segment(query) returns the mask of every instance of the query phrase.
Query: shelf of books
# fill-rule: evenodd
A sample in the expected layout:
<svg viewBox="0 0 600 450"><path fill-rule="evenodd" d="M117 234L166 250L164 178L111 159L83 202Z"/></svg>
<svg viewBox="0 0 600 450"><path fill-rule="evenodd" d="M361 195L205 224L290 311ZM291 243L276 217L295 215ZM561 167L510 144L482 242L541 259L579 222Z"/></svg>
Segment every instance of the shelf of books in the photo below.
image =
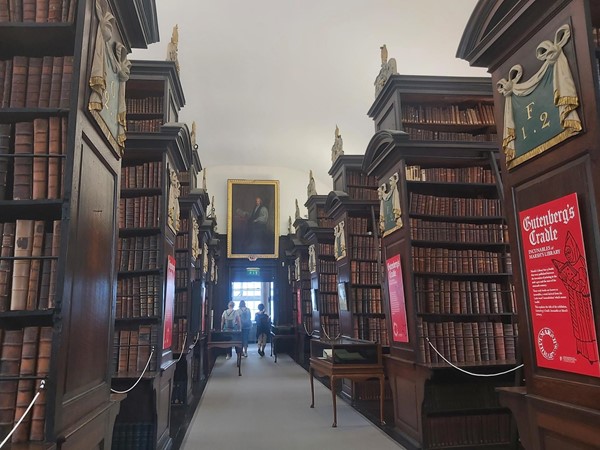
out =
<svg viewBox="0 0 600 450"><path fill-rule="evenodd" d="M192 150L189 130L184 124L161 125L159 132L128 132L123 162L120 199L117 303L114 330L114 361L113 388L119 392L126 391L141 377L140 381L128 394L117 417L112 444L113 448L168 448L171 444L169 432L176 360L172 359L175 352L181 353L184 333L180 333L180 327L188 325L188 319L177 315L181 294L190 275L188 255L176 250L177 239L182 228L179 174L189 171ZM179 84L176 80L167 81L175 72L175 61L159 61L153 70L149 61L133 61L132 73L154 73L161 83L148 80L148 93L153 87L163 89L154 95L169 96L170 88ZM190 207L184 220L188 228L193 226ZM177 270L177 262L186 264L186 268ZM139 89L141 82L133 86Z"/></svg>
<svg viewBox="0 0 600 450"><path fill-rule="evenodd" d="M113 258L117 243L116 220L121 147L114 136L108 139L88 109L95 97L89 83L95 68L91 52L96 43L89 24L97 24L99 11L110 16L118 29L140 26L109 10L107 6L72 0L60 2L15 0L0 5L0 236L0 415L0 438L8 449L57 448L58 442L66 448L99 448L110 444L115 417L119 409L121 397L110 394L111 357L104 345L110 343L115 280ZM136 21L156 20L143 6ZM112 44L116 47L133 45L114 34ZM150 25L146 39L157 39L156 30ZM109 71L105 76L117 76Z"/></svg>
<svg viewBox="0 0 600 450"><path fill-rule="evenodd" d="M495 388L513 385L519 376L507 371L517 365L518 331L509 245L495 143L476 135L469 141L444 135L424 141L402 131L380 130L372 139L365 156L365 170L376 176L380 185L380 214L378 218L385 269L384 291L389 324L394 331L390 336L390 355L386 356L394 399L395 423L408 441L415 441L424 448L435 449L448 447L477 448L483 444L497 448L515 448L515 427L510 411L500 406ZM410 120L421 120L421 114L445 115L451 111L460 116L463 107L456 109L456 96L466 89L462 78L455 83L453 95L440 96L437 109L430 109L427 103L424 112L402 109L415 116ZM487 105L490 95L482 93L461 99L465 104ZM398 406L409 393L419 399L415 411ZM473 79L474 87L485 86L491 89L491 80ZM449 89L452 85L448 78L442 78L438 87ZM414 98L401 91L403 106ZM408 86L418 91L415 78L411 77ZM480 133L494 132L491 127L482 127ZM468 125L463 131L471 134L474 130ZM423 77L422 83L432 82L430 77Z"/></svg>

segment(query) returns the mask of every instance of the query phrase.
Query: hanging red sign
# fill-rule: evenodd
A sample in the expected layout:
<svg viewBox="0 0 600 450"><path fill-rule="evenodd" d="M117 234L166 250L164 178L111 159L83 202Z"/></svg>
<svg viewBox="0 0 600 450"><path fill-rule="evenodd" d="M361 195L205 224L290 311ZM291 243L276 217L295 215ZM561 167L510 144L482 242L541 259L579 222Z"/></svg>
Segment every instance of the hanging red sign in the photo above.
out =
<svg viewBox="0 0 600 450"><path fill-rule="evenodd" d="M389 297L392 326L392 338L394 342L401 342L405 343L409 342L407 323L405 299L400 256L396 255L386 260L387 277Z"/></svg>
<svg viewBox="0 0 600 450"><path fill-rule="evenodd" d="M173 315L175 292L176 261L174 257L168 254L167 270L166 279L165 294L164 315L163 350L171 347L172 341Z"/></svg>
<svg viewBox="0 0 600 450"><path fill-rule="evenodd" d="M600 377L600 368L587 265L577 195L574 193L519 213L521 237L523 245L528 298L532 321L537 366L591 376Z"/></svg>

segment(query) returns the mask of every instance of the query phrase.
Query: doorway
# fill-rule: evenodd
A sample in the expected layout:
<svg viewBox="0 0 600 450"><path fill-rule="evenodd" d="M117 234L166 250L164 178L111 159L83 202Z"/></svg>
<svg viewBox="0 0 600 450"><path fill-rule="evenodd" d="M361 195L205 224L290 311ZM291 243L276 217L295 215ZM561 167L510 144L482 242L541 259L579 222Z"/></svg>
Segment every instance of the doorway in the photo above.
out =
<svg viewBox="0 0 600 450"><path fill-rule="evenodd" d="M246 307L250 309L253 320L253 327L250 333L250 342L256 342L256 330L254 322L254 317L258 310L258 305L262 303L265 307L266 312L273 318L274 302L273 304L274 292L274 282L254 281L233 281L231 284L232 299L235 303L235 309L239 308L239 302L244 299Z"/></svg>

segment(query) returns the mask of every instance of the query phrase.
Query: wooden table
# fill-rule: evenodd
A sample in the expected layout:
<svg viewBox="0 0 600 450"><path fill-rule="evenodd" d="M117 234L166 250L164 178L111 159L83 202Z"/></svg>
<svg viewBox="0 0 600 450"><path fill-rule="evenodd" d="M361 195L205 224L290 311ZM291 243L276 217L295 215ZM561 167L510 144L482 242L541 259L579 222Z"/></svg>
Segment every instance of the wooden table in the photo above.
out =
<svg viewBox="0 0 600 450"><path fill-rule="evenodd" d="M293 334L278 334L273 331L270 332L271 338L271 356L274 356L274 362L277 363L277 342L281 340L291 340L296 341L296 337L295 330Z"/></svg>
<svg viewBox="0 0 600 450"><path fill-rule="evenodd" d="M228 348L235 347L237 358L238 375L241 376L241 365L243 349L242 346L242 331L213 331L215 330L209 332L207 347L209 364L210 364L210 371L212 371L213 363L211 352L213 348Z"/></svg>
<svg viewBox="0 0 600 450"><path fill-rule="evenodd" d="M337 380L345 379L349 379L353 381L364 381L375 378L379 379L380 389L380 421L383 426L385 424L384 417L385 378L383 365L375 364L334 364L329 360L325 358L311 357L309 369L311 389L311 403L310 407L314 409L314 374L329 377L332 396L334 421L332 427L337 427L336 391L335 384Z"/></svg>

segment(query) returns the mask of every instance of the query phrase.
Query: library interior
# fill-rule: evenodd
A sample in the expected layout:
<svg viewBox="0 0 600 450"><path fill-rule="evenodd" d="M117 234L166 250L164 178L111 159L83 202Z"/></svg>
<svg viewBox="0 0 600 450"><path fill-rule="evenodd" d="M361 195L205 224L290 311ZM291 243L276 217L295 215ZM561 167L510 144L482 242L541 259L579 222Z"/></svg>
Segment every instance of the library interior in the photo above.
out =
<svg viewBox="0 0 600 450"><path fill-rule="evenodd" d="M310 145L311 126L298 122L300 142L280 140L273 164L245 136L245 119L229 101L201 114L207 125L188 119L183 107L219 96L220 89L185 74L181 47L194 45L176 24L159 33L162 7L182 16L187 12L162 0L0 0L0 448L16 450L152 450L257 448L366 448L421 450L600 450L600 212L600 180L594 167L600 164L600 0L471 0L464 23L452 24L460 33L452 57L487 75L469 76L403 73L402 43L378 43L367 105L369 134L361 149L343 149L357 130L326 124L325 170L294 145ZM160 41L167 47L161 58L136 57ZM216 121L228 127L231 140L209 133ZM227 82L247 90L263 90L233 76ZM285 95L280 95L278 115L289 114ZM302 89L303 84L287 78L285 89ZM200 65L219 64L209 51ZM241 114L247 97L237 94Z"/></svg>

